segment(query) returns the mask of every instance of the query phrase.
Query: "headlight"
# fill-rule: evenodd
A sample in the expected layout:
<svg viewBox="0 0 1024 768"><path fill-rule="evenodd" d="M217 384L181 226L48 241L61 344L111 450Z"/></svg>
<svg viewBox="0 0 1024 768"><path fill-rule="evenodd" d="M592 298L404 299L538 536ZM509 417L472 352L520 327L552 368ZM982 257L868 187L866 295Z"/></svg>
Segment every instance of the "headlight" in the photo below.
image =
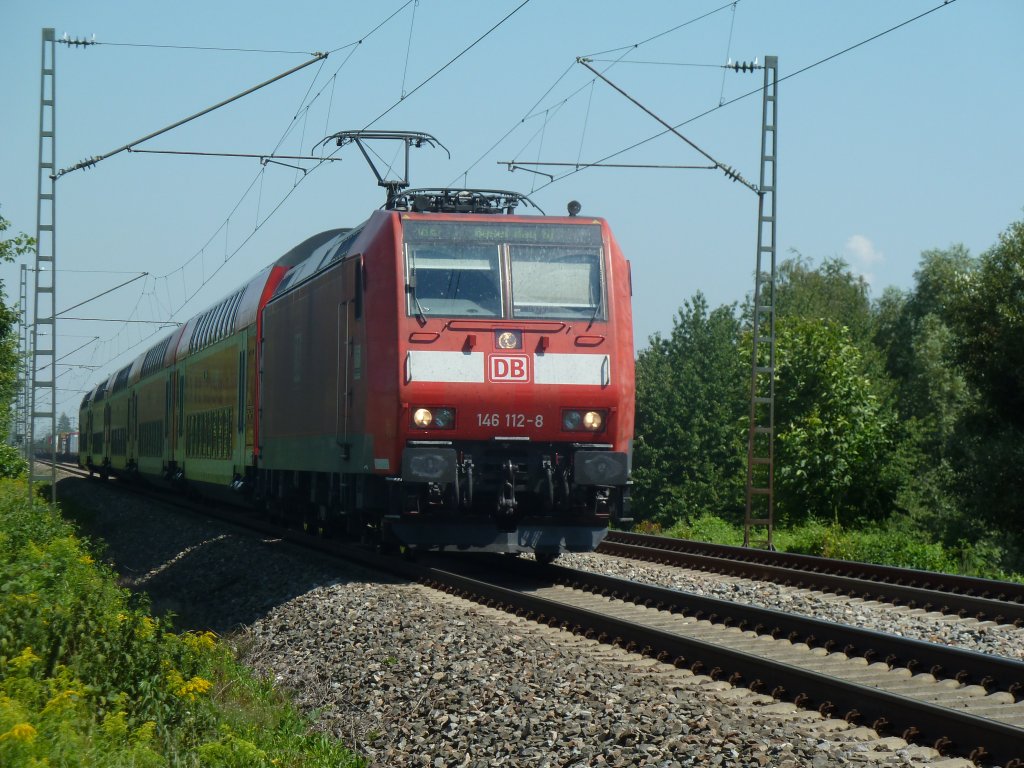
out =
<svg viewBox="0 0 1024 768"><path fill-rule="evenodd" d="M422 429L451 429L454 427L455 415L455 409L448 407L434 407L430 408L417 408L413 411L412 418L412 425L417 428Z"/></svg>
<svg viewBox="0 0 1024 768"><path fill-rule="evenodd" d="M603 430L605 423L606 415L606 411L601 411L565 410L562 414L562 424L563 430L568 431L598 432Z"/></svg>

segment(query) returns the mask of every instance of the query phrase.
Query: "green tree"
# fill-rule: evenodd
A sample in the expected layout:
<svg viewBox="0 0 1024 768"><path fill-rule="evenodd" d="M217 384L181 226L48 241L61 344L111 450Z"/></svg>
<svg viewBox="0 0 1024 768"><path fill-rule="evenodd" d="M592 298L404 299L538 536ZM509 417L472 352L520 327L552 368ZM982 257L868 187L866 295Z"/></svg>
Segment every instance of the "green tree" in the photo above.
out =
<svg viewBox="0 0 1024 768"><path fill-rule="evenodd" d="M867 284L862 277L851 272L846 262L838 258L826 258L819 267L813 267L807 258L798 253L794 258L786 259L779 265L776 280L776 313L778 317L797 317L835 322L847 328L854 343L860 345L872 334L874 322Z"/></svg>
<svg viewBox="0 0 1024 768"><path fill-rule="evenodd" d="M998 417L1018 429L1024 429L1024 222L1016 222L1000 235L998 244L982 256L976 270L964 274L959 282L960 289L952 298L951 318L958 335L957 354L966 375Z"/></svg>
<svg viewBox="0 0 1024 768"><path fill-rule="evenodd" d="M6 304L6 288L0 279L0 407L0 435L8 435L11 423L11 414L9 406L16 396L19 366L17 328L18 316L17 311ZM9 263L21 256L31 253L35 243L34 239L20 233L12 237L3 236L11 224L0 215L0 262Z"/></svg>
<svg viewBox="0 0 1024 768"><path fill-rule="evenodd" d="M899 487L895 507L909 515L909 522L920 534L954 544L964 537L971 526L959 488L964 456L961 426L976 407L977 397L956 359L957 332L950 324L952 310L975 263L966 248L958 244L946 249L935 249L922 252L912 291L889 288L875 305L876 325L875 341L888 373L895 383L894 406L900 418L892 466Z"/></svg>
<svg viewBox="0 0 1024 768"><path fill-rule="evenodd" d="M655 334L637 359L637 410L634 461L634 508L638 517L668 524L682 517L691 519L705 512L738 519L744 504L746 411L748 404L749 363L740 350L740 324L734 306L721 306L710 312L705 297L699 292L679 310L668 339Z"/></svg>
<svg viewBox="0 0 1024 768"><path fill-rule="evenodd" d="M776 453L776 507L781 521L796 522L808 517L828 515L844 525L865 519L881 519L889 513L895 490L886 472L892 445L893 418L875 392L870 378L864 371L863 357L852 341L848 330L837 323L802 317L781 318L777 326Z"/></svg>
<svg viewBox="0 0 1024 768"><path fill-rule="evenodd" d="M951 303L950 324L956 335L955 355L967 380L977 391L979 404L960 421L958 435L960 489L971 517L977 527L1002 531L1004 547L1024 550L1024 474L1020 471L1024 463L1024 222L1016 222L1000 235L997 245L981 256L975 269L963 276Z"/></svg>
<svg viewBox="0 0 1024 768"><path fill-rule="evenodd" d="M968 388L955 359L956 333L950 326L953 308L960 303L963 289L976 264L963 245L955 245L946 250L930 250L922 253L919 267L915 274L915 289L906 293L889 288L875 307L876 325L875 342L882 350L888 374L896 381L900 390L898 399L901 416L906 419L927 419L938 410L942 412L941 421L947 425L956 420L956 414L969 398ZM939 440L949 437L949 430L940 430Z"/></svg>
<svg viewBox="0 0 1024 768"><path fill-rule="evenodd" d="M17 394L18 374L20 363L16 328L18 320L17 311L6 304L5 286L0 279L0 436L9 435L13 419L11 406ZM3 236L11 224L0 215L0 262L12 262L17 258L32 252L35 240L21 233L10 238ZM0 445L0 476L7 477L19 474L27 467L15 447L8 445L4 439Z"/></svg>

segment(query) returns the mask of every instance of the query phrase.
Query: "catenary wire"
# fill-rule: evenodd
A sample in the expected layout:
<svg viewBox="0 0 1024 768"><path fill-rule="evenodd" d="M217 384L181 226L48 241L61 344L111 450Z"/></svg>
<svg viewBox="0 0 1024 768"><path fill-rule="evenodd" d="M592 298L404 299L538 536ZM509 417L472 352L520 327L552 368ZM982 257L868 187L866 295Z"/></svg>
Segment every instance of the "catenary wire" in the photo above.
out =
<svg viewBox="0 0 1024 768"><path fill-rule="evenodd" d="M364 126L364 130L372 126L389 113L406 99L410 97L440 74L502 25L532 0L522 0L524 1L494 25L424 80L409 92L405 97L401 98Z"/></svg>
<svg viewBox="0 0 1024 768"><path fill-rule="evenodd" d="M464 183L468 183L468 173L500 145L526 121L534 117L547 114L553 107L547 107L542 111L534 112L566 76L575 64L575 59L526 113L527 114L516 123L500 138L465 170L449 183L451 187L459 177L463 177ZM610 64L601 72L606 72L617 64L622 62L630 52L646 44L711 16L739 2L735 0L709 12L688 20L669 29L651 36L637 43L595 53L594 57L609 53L621 52L617 58L599 60ZM562 100L557 106L559 108L574 98L595 81L592 80L580 86ZM538 134L536 132L527 143L527 147Z"/></svg>
<svg viewBox="0 0 1024 768"><path fill-rule="evenodd" d="M778 79L778 84L806 72L921 19L957 1L955 0L945 0L941 4L919 14L857 43L799 69L792 73ZM677 129L704 117L718 110L754 95L762 92L763 88L759 87L718 105L673 126ZM667 129L599 159L592 165L597 165L634 149L669 133ZM579 168L565 173L542 185L535 191L540 191L557 182L585 169Z"/></svg>
<svg viewBox="0 0 1024 768"><path fill-rule="evenodd" d="M741 0L729 0L731 1L702 15L689 20L634 44L601 51L585 55L584 58L592 58L606 54L634 49L665 36L685 27L707 18L737 4Z"/></svg>
<svg viewBox="0 0 1024 768"><path fill-rule="evenodd" d="M208 51L277 54L314 55L308 51L227 47L207 46L196 46L161 44L131 43L96 41L92 44L99 46L107 46L141 48Z"/></svg>
<svg viewBox="0 0 1024 768"><path fill-rule="evenodd" d="M737 3L734 3L732 7L732 11L729 34L726 49L726 59L728 62L731 58L731 48L736 16L736 7ZM721 104L724 99L724 92L727 73L723 68L719 103Z"/></svg>

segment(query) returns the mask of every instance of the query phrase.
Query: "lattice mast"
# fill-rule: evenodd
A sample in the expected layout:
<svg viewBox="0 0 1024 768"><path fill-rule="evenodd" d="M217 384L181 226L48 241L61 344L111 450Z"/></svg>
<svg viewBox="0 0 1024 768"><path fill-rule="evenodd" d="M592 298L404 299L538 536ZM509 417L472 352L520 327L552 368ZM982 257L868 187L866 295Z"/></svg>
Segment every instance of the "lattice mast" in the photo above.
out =
<svg viewBox="0 0 1024 768"><path fill-rule="evenodd" d="M28 459L30 455L28 440L29 429L28 425L31 399L31 382L32 378L30 370L31 361L30 332L28 316L28 266L22 263L20 270L18 315L19 323L18 387L16 405L16 415L14 429L14 442L24 458Z"/></svg>
<svg viewBox="0 0 1024 768"><path fill-rule="evenodd" d="M751 546L751 531L758 527L766 527L768 549L773 549L774 493L775 368L776 358L775 313L776 261L777 73L777 56L766 56L764 70L763 107L758 234L753 311L751 388L746 487L746 506L744 528L744 546Z"/></svg>
<svg viewBox="0 0 1024 768"><path fill-rule="evenodd" d="M49 431L51 462L48 472L37 472L35 462L31 463L28 487L30 499L34 498L33 483L49 481L51 485L51 501L56 501L56 387L55 364L56 327L55 308L56 274L56 206L55 193L56 171L55 153L56 135L55 102L55 36L53 28L43 28L42 33L37 210L34 307L31 360L32 390L27 439L30 463L35 450L35 435Z"/></svg>

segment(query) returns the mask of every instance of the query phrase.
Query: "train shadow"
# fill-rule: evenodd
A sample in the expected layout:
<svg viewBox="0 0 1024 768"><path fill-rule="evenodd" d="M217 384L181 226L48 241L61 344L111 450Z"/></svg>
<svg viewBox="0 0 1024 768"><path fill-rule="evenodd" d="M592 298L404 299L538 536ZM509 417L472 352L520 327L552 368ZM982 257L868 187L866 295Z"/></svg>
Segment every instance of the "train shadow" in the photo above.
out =
<svg viewBox="0 0 1024 768"><path fill-rule="evenodd" d="M74 477L58 480L57 493L64 515L78 525L80 534L94 543L101 557L118 575L119 584L134 592L147 594L153 616L170 614L178 631L212 631L225 636L251 625L276 607L320 587L349 583L392 583L388 577L299 549L287 542L234 529L229 525L169 506L159 501L131 497L102 481Z"/></svg>

